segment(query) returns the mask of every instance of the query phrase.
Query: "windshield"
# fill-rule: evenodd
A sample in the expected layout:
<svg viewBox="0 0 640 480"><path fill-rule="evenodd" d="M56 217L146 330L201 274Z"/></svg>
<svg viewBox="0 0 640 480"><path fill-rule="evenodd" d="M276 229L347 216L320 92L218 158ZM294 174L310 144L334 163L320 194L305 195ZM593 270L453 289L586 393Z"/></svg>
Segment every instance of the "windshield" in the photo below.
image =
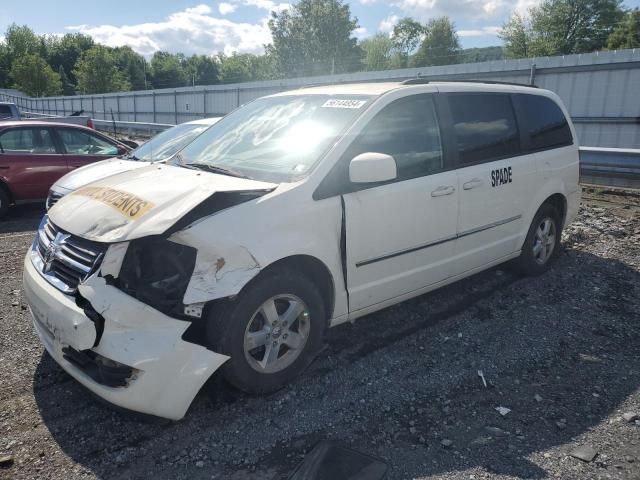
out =
<svg viewBox="0 0 640 480"><path fill-rule="evenodd" d="M182 166L201 168L221 173L225 172L258 180L274 182L286 182L307 174L324 153L331 147L342 133L365 108L373 97L358 95L298 95L261 98L233 112L182 150L176 157Z"/></svg>
<svg viewBox="0 0 640 480"><path fill-rule="evenodd" d="M205 130L211 125L191 124L181 124L164 131L157 135L128 154L125 158L143 161L153 162L166 160L171 157L188 143Z"/></svg>

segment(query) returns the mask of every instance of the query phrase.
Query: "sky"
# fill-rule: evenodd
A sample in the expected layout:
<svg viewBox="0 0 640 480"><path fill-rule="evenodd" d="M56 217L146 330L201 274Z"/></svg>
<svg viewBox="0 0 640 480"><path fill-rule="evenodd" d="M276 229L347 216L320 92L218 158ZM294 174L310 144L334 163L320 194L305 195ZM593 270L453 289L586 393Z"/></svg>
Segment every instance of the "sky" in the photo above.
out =
<svg viewBox="0 0 640 480"><path fill-rule="evenodd" d="M21 0L0 2L0 36L12 22L29 25L38 34L59 34L81 32L90 35L99 42L111 46L129 45L136 51L148 57L158 50L190 54L243 53L264 53L263 45L269 43L271 39L267 23L271 10L280 11L290 7L290 0L82 0ZM502 24L516 11L524 11L541 0L347 0L360 26L354 34L360 39L382 32L389 33L399 18L410 16L424 22L435 17L447 15L455 22L463 48L479 47L502 44L497 34ZM628 7L640 7L640 0L627 0L624 4Z"/></svg>

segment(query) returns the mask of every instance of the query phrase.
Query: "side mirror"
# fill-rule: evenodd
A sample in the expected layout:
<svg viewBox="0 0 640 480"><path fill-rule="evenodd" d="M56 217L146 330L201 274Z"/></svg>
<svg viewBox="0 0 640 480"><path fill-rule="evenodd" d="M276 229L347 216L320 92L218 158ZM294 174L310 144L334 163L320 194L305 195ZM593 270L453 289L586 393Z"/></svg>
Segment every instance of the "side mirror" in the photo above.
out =
<svg viewBox="0 0 640 480"><path fill-rule="evenodd" d="M368 152L359 155L352 159L349 166L349 173L350 181L354 183L370 183L388 181L397 178L397 166L394 158L390 155L378 153Z"/></svg>

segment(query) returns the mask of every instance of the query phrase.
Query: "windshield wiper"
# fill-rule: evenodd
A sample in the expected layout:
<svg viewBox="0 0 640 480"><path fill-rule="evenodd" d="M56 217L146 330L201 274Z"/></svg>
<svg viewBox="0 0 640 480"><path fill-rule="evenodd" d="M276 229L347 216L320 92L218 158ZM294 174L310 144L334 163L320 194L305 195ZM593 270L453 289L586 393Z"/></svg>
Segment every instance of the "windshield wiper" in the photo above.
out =
<svg viewBox="0 0 640 480"><path fill-rule="evenodd" d="M216 173L235 177L239 178L250 179L250 177L230 169L225 168L205 163L194 163L184 164L183 162L182 166L194 169L205 170L212 173Z"/></svg>

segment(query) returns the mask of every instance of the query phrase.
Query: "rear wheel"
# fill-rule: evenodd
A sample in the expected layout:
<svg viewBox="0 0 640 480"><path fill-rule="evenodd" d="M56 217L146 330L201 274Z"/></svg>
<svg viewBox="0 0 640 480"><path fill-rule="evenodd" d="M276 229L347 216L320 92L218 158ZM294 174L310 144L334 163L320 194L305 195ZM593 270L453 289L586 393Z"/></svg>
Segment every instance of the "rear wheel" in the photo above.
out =
<svg viewBox="0 0 640 480"><path fill-rule="evenodd" d="M233 300L212 311L207 322L207 341L213 350L231 357L221 368L224 378L235 387L249 393L265 393L278 390L296 378L311 362L320 348L326 321L322 298L317 288L308 278L296 272L285 270L265 274L254 281Z"/></svg>
<svg viewBox="0 0 640 480"><path fill-rule="evenodd" d="M557 255L559 249L561 232L560 216L554 206L547 204L543 204L536 214L531 225L524 243L520 257L517 260L517 266L520 271L527 275L538 275L545 272Z"/></svg>
<svg viewBox="0 0 640 480"><path fill-rule="evenodd" d="M1 185L0 186L0 218L4 217L8 211L10 199L7 193Z"/></svg>

